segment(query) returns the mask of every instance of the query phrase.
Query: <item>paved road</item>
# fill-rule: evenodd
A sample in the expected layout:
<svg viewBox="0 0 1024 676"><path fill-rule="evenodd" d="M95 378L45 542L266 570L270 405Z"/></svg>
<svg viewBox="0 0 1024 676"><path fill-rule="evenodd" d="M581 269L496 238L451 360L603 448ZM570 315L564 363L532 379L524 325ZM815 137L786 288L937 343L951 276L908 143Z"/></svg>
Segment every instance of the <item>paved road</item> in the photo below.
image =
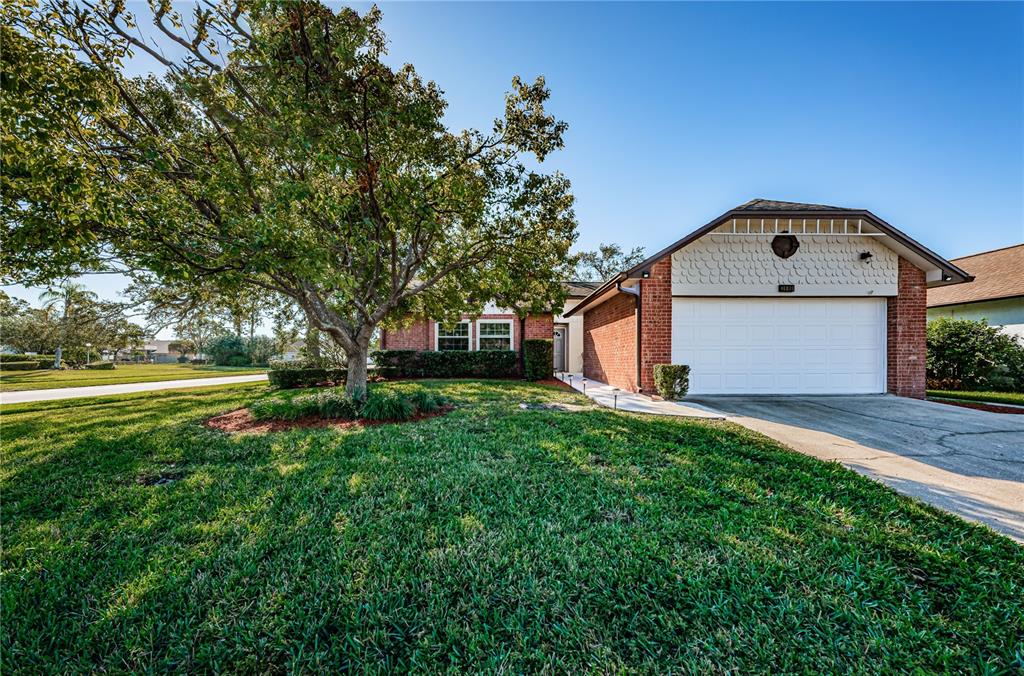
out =
<svg viewBox="0 0 1024 676"><path fill-rule="evenodd" d="M943 404L883 395L867 396L814 396L769 397L745 396L693 397L694 401L727 413L729 419L765 434L801 452L826 460L835 460L902 493L910 495L974 521L981 522L1024 543L1024 415L999 414Z"/></svg>
<svg viewBox="0 0 1024 676"><path fill-rule="evenodd" d="M85 397L103 396L172 389L199 387L261 381L268 379L266 374L247 375L186 379L82 387L6 392L0 393L0 404L11 404Z"/></svg>

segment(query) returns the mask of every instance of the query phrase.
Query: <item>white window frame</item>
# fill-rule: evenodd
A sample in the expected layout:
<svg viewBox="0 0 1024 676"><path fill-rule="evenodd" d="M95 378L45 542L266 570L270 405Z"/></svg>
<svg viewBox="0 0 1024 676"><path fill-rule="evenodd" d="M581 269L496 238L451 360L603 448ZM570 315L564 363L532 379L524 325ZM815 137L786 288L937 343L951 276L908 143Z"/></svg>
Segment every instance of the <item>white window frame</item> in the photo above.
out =
<svg viewBox="0 0 1024 676"><path fill-rule="evenodd" d="M450 324L451 326L464 324L467 325L467 333L466 337L467 343L467 352L473 351L472 328L470 320L466 320L464 319ZM435 322L434 331L434 351L439 351L439 342L441 322ZM458 351L456 350L447 350L450 351Z"/></svg>
<svg viewBox="0 0 1024 676"><path fill-rule="evenodd" d="M480 325L485 324L507 324L509 327L509 338L510 342L508 351L515 351L515 322L511 319L478 319L476 333L476 350L481 352L480 344L481 336Z"/></svg>

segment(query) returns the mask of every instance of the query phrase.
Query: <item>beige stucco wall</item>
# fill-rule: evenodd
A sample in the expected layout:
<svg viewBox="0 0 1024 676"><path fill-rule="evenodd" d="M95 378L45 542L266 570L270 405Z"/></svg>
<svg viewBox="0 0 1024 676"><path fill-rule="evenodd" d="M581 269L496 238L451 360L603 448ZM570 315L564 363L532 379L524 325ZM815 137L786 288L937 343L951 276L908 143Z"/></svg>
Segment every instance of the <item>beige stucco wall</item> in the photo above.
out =
<svg viewBox="0 0 1024 676"><path fill-rule="evenodd" d="M567 318L560 315L554 318L554 324L564 324L568 326L568 336L566 358L568 371L572 373L583 373L583 314ZM563 312L568 311L579 303L581 299L570 299L565 302Z"/></svg>
<svg viewBox="0 0 1024 676"><path fill-rule="evenodd" d="M709 234L674 253L672 257L672 295L715 296L779 296L778 284L793 284L795 289L791 296L895 296L897 292L898 255L875 237L862 236L797 235L800 248L792 257L782 260L771 251L772 234L736 236ZM861 252L872 252L870 262L861 261Z"/></svg>

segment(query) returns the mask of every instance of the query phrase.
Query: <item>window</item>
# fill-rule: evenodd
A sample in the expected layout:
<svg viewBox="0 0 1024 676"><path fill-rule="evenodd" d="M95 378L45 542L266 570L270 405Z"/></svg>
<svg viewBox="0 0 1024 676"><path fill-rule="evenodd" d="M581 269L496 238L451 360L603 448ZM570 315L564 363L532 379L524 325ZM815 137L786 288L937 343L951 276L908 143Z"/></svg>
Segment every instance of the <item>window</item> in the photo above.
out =
<svg viewBox="0 0 1024 676"><path fill-rule="evenodd" d="M477 350L513 350L512 331L513 322L509 320L479 320L477 327Z"/></svg>
<svg viewBox="0 0 1024 676"><path fill-rule="evenodd" d="M470 351L470 344L469 321L462 321L454 324L445 326L440 323L436 323L435 342L435 349L442 351Z"/></svg>

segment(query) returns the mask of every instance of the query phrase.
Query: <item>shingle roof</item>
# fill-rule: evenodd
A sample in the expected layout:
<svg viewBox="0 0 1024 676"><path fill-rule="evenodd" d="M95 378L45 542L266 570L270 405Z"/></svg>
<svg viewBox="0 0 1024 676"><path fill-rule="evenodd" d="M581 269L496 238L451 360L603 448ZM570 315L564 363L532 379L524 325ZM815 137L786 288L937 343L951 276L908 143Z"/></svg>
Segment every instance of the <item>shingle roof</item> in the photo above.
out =
<svg viewBox="0 0 1024 676"><path fill-rule="evenodd" d="M927 305L932 307L1020 296L1024 296L1024 243L1013 246L951 260L951 262L974 276L975 280L971 283L933 288L927 290Z"/></svg>
<svg viewBox="0 0 1024 676"><path fill-rule="evenodd" d="M569 298L583 298L587 296L603 283L602 282L580 281L564 281L563 284L566 288Z"/></svg>
<svg viewBox="0 0 1024 676"><path fill-rule="evenodd" d="M850 211L850 209L827 205L781 201L756 198L736 207L733 211L784 211L788 212L795 211Z"/></svg>

